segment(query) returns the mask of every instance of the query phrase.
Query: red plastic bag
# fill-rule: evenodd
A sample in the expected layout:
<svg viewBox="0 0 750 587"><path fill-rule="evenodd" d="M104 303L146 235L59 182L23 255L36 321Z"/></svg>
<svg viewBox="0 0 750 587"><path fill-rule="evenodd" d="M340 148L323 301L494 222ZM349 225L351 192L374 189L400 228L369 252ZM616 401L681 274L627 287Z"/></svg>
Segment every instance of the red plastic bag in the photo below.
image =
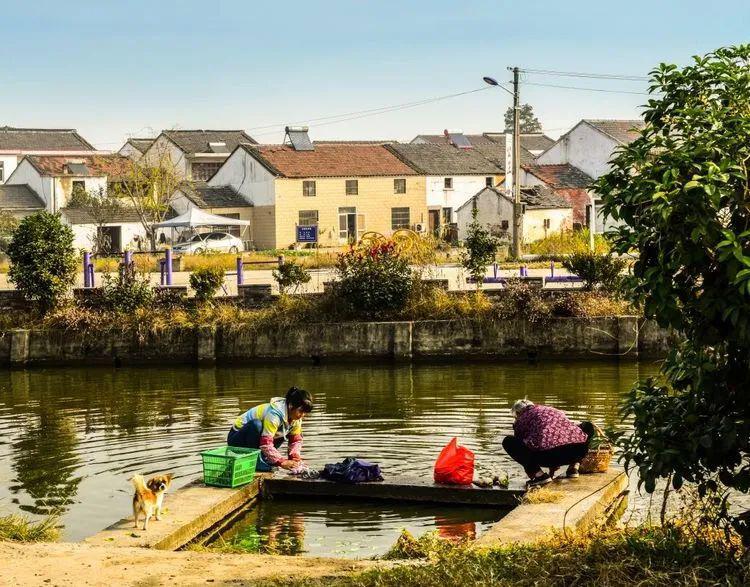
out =
<svg viewBox="0 0 750 587"><path fill-rule="evenodd" d="M454 437L442 450L434 466L434 479L436 483L460 485L471 485L474 474L474 453L465 447L458 445L457 438Z"/></svg>

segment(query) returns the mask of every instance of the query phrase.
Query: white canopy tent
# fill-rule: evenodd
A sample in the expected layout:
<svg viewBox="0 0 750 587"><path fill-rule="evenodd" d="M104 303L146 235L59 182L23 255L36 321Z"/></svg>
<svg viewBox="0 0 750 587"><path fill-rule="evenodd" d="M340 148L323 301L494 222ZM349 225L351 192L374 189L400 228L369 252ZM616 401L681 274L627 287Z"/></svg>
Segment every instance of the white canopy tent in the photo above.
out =
<svg viewBox="0 0 750 587"><path fill-rule="evenodd" d="M204 226L246 226L251 225L249 221L231 218L207 213L198 208L191 207L188 211L176 217L158 224L154 225L154 228L192 228Z"/></svg>

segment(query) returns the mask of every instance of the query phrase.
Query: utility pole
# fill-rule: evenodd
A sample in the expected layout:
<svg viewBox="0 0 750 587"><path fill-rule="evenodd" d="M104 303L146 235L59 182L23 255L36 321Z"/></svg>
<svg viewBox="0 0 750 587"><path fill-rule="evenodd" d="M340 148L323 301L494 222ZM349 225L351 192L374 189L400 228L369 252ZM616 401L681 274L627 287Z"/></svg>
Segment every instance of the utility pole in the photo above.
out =
<svg viewBox="0 0 750 587"><path fill-rule="evenodd" d="M513 185L514 207L513 255L516 259L520 260L522 252L522 224L523 218L521 197L520 174L520 111L519 88L519 67L513 67L513 89L514 111L513 144Z"/></svg>

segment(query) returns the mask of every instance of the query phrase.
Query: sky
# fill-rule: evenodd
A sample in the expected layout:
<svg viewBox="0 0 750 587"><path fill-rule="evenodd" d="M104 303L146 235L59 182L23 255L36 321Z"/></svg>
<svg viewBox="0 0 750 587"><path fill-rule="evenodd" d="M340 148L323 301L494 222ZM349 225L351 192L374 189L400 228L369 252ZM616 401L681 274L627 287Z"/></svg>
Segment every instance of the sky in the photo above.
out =
<svg viewBox="0 0 750 587"><path fill-rule="evenodd" d="M645 76L659 62L687 64L692 56L723 46L750 41L750 1L663 0L484 1L413 0L272 2L193 0L26 2L4 0L0 8L0 35L4 38L0 71L0 125L76 129L99 149L117 150L128 137L155 136L163 128L243 129L262 143L281 142L285 125L487 88L477 92L371 116L355 115L309 123L312 139L410 139L421 133L441 133L445 129L467 133L500 130L512 96L481 81L486 74L506 83L512 78L506 67L635 76ZM522 75L521 103L530 102L548 135L558 137L581 118L635 118L646 99L647 82L573 78L528 73ZM538 83L610 90L601 92L533 85Z"/></svg>

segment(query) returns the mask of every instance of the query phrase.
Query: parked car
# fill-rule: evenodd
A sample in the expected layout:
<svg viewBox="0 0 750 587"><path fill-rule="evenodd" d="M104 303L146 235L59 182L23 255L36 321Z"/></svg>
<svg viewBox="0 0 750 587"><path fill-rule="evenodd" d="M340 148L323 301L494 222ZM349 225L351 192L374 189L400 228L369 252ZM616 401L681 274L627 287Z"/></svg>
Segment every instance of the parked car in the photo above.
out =
<svg viewBox="0 0 750 587"><path fill-rule="evenodd" d="M194 235L188 242L178 243L173 246L173 251L177 253L188 254L201 254L207 252L219 252L238 253L244 249L243 241L239 238L230 234L223 232L212 232Z"/></svg>

